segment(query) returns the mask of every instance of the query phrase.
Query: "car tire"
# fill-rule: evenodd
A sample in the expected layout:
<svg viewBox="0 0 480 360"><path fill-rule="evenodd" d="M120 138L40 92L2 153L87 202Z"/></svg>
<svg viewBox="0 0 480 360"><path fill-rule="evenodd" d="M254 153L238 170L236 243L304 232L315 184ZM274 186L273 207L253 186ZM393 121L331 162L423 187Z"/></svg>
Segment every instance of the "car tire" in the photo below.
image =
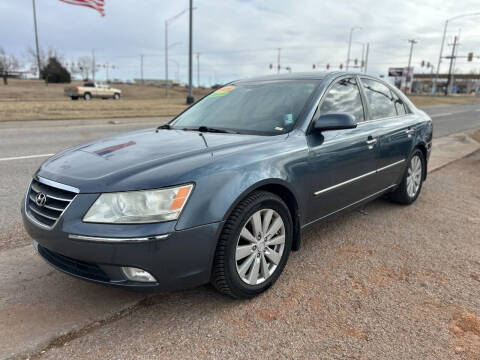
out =
<svg viewBox="0 0 480 360"><path fill-rule="evenodd" d="M229 296L242 299L254 297L267 289L277 280L286 264L290 253L293 239L293 224L291 215L288 208L281 198L274 194L264 191L255 191L242 200L233 211L224 225L215 253L211 282L218 291Z"/></svg>
<svg viewBox="0 0 480 360"><path fill-rule="evenodd" d="M113 96L114 101L115 100L119 100L120 98L120 94L119 93L115 93Z"/></svg>
<svg viewBox="0 0 480 360"><path fill-rule="evenodd" d="M397 203L407 205L412 204L418 197L421 191L426 169L425 158L423 154L419 149L415 149L410 156L401 183L393 192L389 194L389 199Z"/></svg>
<svg viewBox="0 0 480 360"><path fill-rule="evenodd" d="M71 99L74 100L78 100L78 96L71 96Z"/></svg>
<svg viewBox="0 0 480 360"><path fill-rule="evenodd" d="M92 95L89 93L85 93L84 96L84 100L85 100L87 101L92 99Z"/></svg>

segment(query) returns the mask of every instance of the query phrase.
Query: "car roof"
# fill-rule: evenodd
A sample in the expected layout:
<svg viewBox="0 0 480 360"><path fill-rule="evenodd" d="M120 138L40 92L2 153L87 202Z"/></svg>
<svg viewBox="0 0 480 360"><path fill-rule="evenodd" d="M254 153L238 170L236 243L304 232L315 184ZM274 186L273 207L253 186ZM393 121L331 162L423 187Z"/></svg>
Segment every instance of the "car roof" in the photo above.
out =
<svg viewBox="0 0 480 360"><path fill-rule="evenodd" d="M342 71L319 71L315 72L303 72L283 74L278 74L261 76L249 78L241 79L232 82L235 83L246 83L267 81L286 80L321 80L327 77L335 77L341 75L346 75L351 74L356 75L359 73L353 73Z"/></svg>

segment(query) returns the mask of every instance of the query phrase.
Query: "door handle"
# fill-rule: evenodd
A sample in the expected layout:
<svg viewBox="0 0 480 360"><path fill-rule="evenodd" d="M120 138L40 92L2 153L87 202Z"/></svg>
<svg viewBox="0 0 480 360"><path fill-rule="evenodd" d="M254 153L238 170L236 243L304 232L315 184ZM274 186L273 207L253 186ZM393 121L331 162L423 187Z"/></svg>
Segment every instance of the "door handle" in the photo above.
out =
<svg viewBox="0 0 480 360"><path fill-rule="evenodd" d="M409 136L407 137L411 137L415 132L415 130L413 129L409 129L405 131L407 132L405 133Z"/></svg>
<svg viewBox="0 0 480 360"><path fill-rule="evenodd" d="M373 149L375 144L377 143L377 139L375 139L370 136L369 136L368 140L366 142L367 145L369 150Z"/></svg>

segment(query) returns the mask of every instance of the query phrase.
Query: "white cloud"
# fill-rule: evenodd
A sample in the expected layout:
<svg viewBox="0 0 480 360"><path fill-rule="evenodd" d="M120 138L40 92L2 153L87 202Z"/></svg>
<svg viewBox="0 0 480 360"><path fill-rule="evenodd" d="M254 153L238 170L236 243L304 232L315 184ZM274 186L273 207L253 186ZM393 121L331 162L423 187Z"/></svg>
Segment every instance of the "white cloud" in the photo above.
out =
<svg viewBox="0 0 480 360"><path fill-rule="evenodd" d="M346 61L348 33L351 26L361 26L362 30L355 31L351 58L361 58L362 43L370 42L369 72L375 75L386 72L388 66L406 66L409 52L408 37L420 41L415 45L412 63L418 71L421 60L437 63L441 36L445 19L460 14L478 11L477 0L409 1L361 1L278 0L274 1L194 0L194 52L200 51L201 83L225 82L235 78L259 75L272 72L267 66L271 63L276 64L277 48L281 48L282 66L289 66L295 71L310 71L314 62L323 69L327 62L334 68ZM145 54L145 77L164 78L164 21L187 7L188 1L142 0L106 0L106 15L103 19L95 10L68 5L59 1L37 0L39 35L41 46L57 48L67 59L90 54L94 48L99 62L110 62L120 67L110 75L125 78L138 78L140 73L140 54ZM0 2L0 44L7 51L22 56L26 48L34 45L31 0L18 0ZM181 43L171 49L170 75L177 73L177 63L181 79L185 82L187 74L188 15L184 14L169 25L169 43ZM449 26L448 42L461 30L461 45L458 55L465 55L470 51L478 52L480 48L480 16L453 21ZM460 58L456 65L462 72L480 68L480 62L477 58L472 64ZM196 61L194 61L194 80L196 81ZM444 59L443 69L448 68Z"/></svg>

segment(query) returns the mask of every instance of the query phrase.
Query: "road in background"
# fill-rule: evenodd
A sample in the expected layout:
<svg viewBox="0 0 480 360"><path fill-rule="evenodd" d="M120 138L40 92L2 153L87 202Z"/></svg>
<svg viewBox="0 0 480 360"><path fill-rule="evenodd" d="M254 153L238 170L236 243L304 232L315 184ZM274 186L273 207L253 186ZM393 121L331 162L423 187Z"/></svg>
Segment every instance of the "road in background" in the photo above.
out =
<svg viewBox="0 0 480 360"><path fill-rule="evenodd" d="M423 110L432 117L434 124L434 137L439 137L478 127L480 127L480 105L476 104L477 105L459 105L437 106L425 108Z"/></svg>

